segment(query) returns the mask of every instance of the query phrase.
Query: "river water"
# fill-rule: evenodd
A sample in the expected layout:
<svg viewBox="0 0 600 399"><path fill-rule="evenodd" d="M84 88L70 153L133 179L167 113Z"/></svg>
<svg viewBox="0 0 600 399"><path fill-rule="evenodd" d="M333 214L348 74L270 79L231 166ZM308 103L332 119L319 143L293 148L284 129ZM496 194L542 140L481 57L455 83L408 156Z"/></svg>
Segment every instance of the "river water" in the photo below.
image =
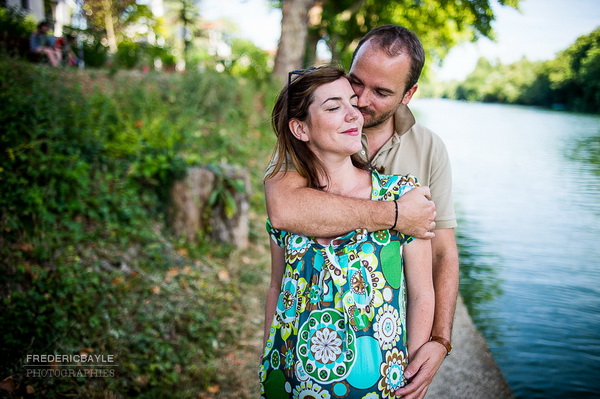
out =
<svg viewBox="0 0 600 399"><path fill-rule="evenodd" d="M439 134L447 145L453 167L454 195L459 225L456 231L461 263L461 291L476 325L485 337L494 357L517 398L600 398L600 117L517 106L472 103L435 99L414 99L411 108L419 121Z"/></svg>

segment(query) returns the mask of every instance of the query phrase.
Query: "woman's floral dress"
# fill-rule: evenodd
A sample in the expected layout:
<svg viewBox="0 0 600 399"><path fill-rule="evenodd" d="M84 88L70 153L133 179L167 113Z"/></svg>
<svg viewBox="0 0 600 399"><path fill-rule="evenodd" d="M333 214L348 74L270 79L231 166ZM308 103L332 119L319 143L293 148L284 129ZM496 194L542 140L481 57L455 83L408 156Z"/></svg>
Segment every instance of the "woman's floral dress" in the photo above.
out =
<svg viewBox="0 0 600 399"><path fill-rule="evenodd" d="M361 399L394 398L394 391L406 383L403 373L407 363L406 332L406 294L402 258L402 246L413 238L385 230L370 233L365 230L357 230L335 239L328 245L321 245L315 239L274 229L268 221L267 228L272 239L285 250L285 268L279 297L259 371L262 397L267 399L298 398L336 398ZM375 170L372 174L372 200L394 200L418 184L413 177L381 175Z"/></svg>

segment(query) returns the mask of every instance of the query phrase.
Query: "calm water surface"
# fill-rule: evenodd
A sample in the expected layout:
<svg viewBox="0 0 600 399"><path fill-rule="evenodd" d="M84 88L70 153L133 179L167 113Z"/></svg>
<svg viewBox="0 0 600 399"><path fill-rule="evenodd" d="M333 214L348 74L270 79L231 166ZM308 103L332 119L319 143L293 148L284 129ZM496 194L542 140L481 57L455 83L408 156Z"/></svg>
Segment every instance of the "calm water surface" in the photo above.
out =
<svg viewBox="0 0 600 399"><path fill-rule="evenodd" d="M444 139L452 160L455 202L459 220L457 235L461 259L461 291L477 326L486 338L494 356L517 398L600 398L600 117L514 106L456 102L448 100L416 99L410 104L419 121L432 129Z"/></svg>

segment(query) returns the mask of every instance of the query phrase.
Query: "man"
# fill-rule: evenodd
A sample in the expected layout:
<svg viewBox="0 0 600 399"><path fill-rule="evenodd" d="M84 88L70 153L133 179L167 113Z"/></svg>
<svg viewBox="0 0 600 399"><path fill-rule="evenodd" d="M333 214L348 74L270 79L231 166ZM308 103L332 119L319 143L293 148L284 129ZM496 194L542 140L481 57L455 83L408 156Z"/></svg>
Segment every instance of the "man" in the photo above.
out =
<svg viewBox="0 0 600 399"><path fill-rule="evenodd" d="M372 30L360 42L354 54L350 72L350 80L358 98L358 106L365 119L362 155L387 174L412 174L418 178L424 187L412 190L399 199L397 212L393 202L379 202L340 197L306 187L306 182L297 172L289 171L265 182L267 208L271 222L275 228L311 236L326 237L336 236L358 228L366 228L371 231L392 228L420 238L431 238L433 261L433 274L436 302L434 323L431 334L432 340L421 347L410 361L405 373L411 382L395 393L409 399L422 399L444 358L451 350L450 339L458 286L458 255L454 236L455 218L451 197L451 171L446 149L439 137L417 123L407 106L418 87L417 82L424 63L424 51L417 36L402 26L386 25Z"/></svg>
<svg viewBox="0 0 600 399"><path fill-rule="evenodd" d="M37 29L30 35L30 51L37 54L42 54L47 58L51 65L57 67L61 65L62 59L62 55L60 51L53 47L54 38L49 36L48 33L50 27L48 23L43 21L37 25Z"/></svg>

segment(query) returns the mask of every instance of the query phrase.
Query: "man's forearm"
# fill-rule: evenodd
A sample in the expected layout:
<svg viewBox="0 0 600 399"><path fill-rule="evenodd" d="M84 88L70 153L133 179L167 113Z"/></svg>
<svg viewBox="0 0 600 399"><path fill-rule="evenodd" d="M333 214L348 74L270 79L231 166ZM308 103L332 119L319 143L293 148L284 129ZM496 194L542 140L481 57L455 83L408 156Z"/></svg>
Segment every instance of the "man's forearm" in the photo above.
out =
<svg viewBox="0 0 600 399"><path fill-rule="evenodd" d="M430 240L434 235L431 231L435 228L435 205L429 199L429 189L425 187L414 188L395 202L387 201L374 201L340 196L306 187L306 182L297 172L279 173L281 174L265 181L265 194L268 214L272 224L275 228L309 236L322 237L337 236L356 229L362 228L372 231L388 229L396 225L396 230L408 235Z"/></svg>
<svg viewBox="0 0 600 399"><path fill-rule="evenodd" d="M384 202L340 196L318 190L300 186L295 179L288 176L284 179L275 178L265 181L265 192L268 214L272 224L275 228L309 236L322 237L328 237L337 236L356 229L364 228L370 231L388 229L394 224L395 212L394 202Z"/></svg>
<svg viewBox="0 0 600 399"><path fill-rule="evenodd" d="M435 298L436 302L432 332L432 336L438 336L443 337L449 340L451 339L454 315L458 290L456 289L450 289L449 285L440 284L434 284L435 290ZM440 277L436 277L437 280Z"/></svg>
<svg viewBox="0 0 600 399"><path fill-rule="evenodd" d="M436 231L436 236L432 241L433 261L432 265L435 296L435 309L432 335L436 336L440 336L450 340L458 292L459 274L459 265L458 252L454 236L454 229L443 229Z"/></svg>

